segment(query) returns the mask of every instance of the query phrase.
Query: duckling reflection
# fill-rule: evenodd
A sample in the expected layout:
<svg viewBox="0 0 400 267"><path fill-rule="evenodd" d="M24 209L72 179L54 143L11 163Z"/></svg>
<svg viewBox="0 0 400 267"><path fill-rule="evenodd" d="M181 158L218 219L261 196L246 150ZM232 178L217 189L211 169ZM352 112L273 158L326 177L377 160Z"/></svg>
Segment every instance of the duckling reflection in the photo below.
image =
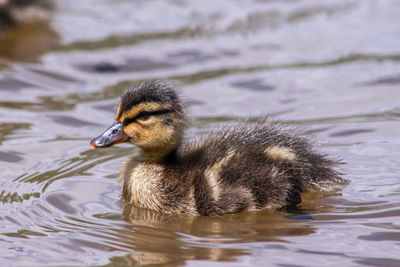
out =
<svg viewBox="0 0 400 267"><path fill-rule="evenodd" d="M242 211L256 211L269 208L278 209L287 206L295 206L301 202L300 192L318 189L323 189L342 181L333 168L337 162L314 150L306 138L265 121L253 124L244 123L229 127L217 128L196 138L188 139L183 138L186 120L182 104L173 88L166 83L158 81L147 81L125 91L122 96L116 112L114 124L103 134L92 140L91 145L92 149L111 146L122 142L129 142L142 149L141 156L128 158L122 166L120 177L123 187L123 197L137 207L148 208L159 212L195 215L220 215L236 213Z"/></svg>
<svg viewBox="0 0 400 267"><path fill-rule="evenodd" d="M123 211L123 219L131 224L120 236L121 242L125 244L134 244L135 253L127 255L122 259L129 266L156 264L166 265L171 264L182 264L189 260L197 259L215 261L235 261L239 256L246 255L251 253L244 243L255 242L277 242L285 244L285 236L300 236L314 233L314 229L308 225L298 223L287 218L287 214L282 212L268 211L235 214L226 216L188 216L177 214L165 214L142 208L135 207L131 204L125 204Z"/></svg>

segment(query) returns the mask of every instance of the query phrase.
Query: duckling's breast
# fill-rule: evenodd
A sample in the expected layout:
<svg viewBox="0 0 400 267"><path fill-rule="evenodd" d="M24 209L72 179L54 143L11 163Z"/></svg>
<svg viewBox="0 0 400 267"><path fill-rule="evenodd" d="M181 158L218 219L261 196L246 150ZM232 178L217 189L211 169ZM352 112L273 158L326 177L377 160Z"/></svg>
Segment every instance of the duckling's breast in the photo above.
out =
<svg viewBox="0 0 400 267"><path fill-rule="evenodd" d="M120 179L123 184L123 195L126 200L138 207L147 208L165 213L182 213L198 215L195 205L194 190L187 176L181 174L178 169L166 165L161 163L151 162L143 162L134 157L127 159L121 169Z"/></svg>
<svg viewBox="0 0 400 267"><path fill-rule="evenodd" d="M155 210L159 210L162 205L162 199L158 188L161 181L164 170L162 166L153 164L139 163L132 169L128 182L127 186L130 193L130 202L134 203L137 207L149 208Z"/></svg>

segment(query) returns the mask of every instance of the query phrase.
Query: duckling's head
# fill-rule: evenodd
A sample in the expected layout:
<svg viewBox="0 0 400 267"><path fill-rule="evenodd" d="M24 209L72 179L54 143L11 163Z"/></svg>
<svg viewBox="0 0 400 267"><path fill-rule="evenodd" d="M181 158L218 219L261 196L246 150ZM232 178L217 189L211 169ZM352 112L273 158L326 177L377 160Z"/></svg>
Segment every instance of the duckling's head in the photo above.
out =
<svg viewBox="0 0 400 267"><path fill-rule="evenodd" d="M125 91L122 95L115 114L115 122L101 135L92 140L90 144L93 149L106 147L123 142L129 142L139 147L144 151L144 155L154 158L161 158L177 148L179 144L184 130L185 120L182 105L177 95L171 86L164 82L158 81L145 81L138 85Z"/></svg>

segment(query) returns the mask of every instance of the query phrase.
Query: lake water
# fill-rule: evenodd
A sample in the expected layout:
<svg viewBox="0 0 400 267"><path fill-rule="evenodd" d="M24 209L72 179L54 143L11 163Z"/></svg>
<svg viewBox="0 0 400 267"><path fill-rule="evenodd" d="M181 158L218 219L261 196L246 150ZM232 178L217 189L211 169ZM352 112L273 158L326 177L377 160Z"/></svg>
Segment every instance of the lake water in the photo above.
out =
<svg viewBox="0 0 400 267"><path fill-rule="evenodd" d="M24 25L0 33L0 253L0 266L126 266L143 264L173 266L400 266L400 0L263 1L204 0L200 1L166 0L143 1L119 0L60 1L51 23ZM90 150L89 141L111 124L119 93L132 83L148 78L170 79L183 95L192 121L191 132L213 127L218 122L233 122L245 117L255 118L269 114L271 118L299 128L311 135L323 151L346 162L339 169L350 183L337 194L322 198L316 194L305 195L303 203L296 210L249 212L220 217L194 217L165 215L132 207L121 200L121 188L117 178L120 165L124 158L138 151L134 146L122 145L102 150Z"/></svg>

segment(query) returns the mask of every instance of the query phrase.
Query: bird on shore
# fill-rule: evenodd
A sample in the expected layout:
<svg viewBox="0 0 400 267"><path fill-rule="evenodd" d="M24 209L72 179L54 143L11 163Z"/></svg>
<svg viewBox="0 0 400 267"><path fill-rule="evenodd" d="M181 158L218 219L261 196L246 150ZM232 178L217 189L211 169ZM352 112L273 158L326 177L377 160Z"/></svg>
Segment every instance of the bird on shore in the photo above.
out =
<svg viewBox="0 0 400 267"><path fill-rule="evenodd" d="M315 150L306 137L286 128L265 120L254 123L245 122L227 126L217 127L197 136L184 138L187 121L182 103L175 91L168 83L160 81L146 81L125 91L122 95L115 114L115 122L101 135L92 140L90 144L93 149L107 147L124 142L130 143L142 149L140 155L129 157L123 164L120 174L120 179L123 186L123 197L135 206L166 213L176 213L192 215L223 215L246 211L254 211L266 209L278 209L299 204L301 200L300 193L312 190L319 190L333 186L343 181L334 169L338 162Z"/></svg>

